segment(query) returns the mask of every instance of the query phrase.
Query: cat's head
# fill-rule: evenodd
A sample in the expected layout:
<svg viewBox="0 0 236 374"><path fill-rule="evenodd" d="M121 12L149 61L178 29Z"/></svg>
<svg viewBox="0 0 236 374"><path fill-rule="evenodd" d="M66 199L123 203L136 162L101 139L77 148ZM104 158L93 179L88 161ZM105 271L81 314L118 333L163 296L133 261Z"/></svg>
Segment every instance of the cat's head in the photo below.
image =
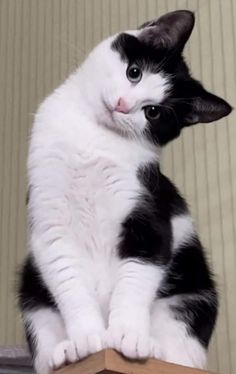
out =
<svg viewBox="0 0 236 374"><path fill-rule="evenodd" d="M127 136L147 137L153 141L163 145L178 136L183 128L201 122L205 123L215 121L231 113L231 106L224 100L206 91L200 83L192 78L182 55L184 47L191 34L194 24L194 16L192 12L186 11L176 11L165 15L157 20L146 23L137 30L123 32L107 39L97 46L87 59L87 65L89 65L91 89L99 104L93 103L96 108L96 119L99 123Z"/></svg>

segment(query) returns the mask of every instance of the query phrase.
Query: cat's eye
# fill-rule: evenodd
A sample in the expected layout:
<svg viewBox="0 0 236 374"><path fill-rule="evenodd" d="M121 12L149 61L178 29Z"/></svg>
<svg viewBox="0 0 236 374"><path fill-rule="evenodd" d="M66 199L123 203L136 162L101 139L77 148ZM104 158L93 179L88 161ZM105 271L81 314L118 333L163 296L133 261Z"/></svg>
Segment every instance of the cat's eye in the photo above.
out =
<svg viewBox="0 0 236 374"><path fill-rule="evenodd" d="M144 109L145 115L148 120L154 120L158 118L160 114L160 112L158 106L146 106Z"/></svg>
<svg viewBox="0 0 236 374"><path fill-rule="evenodd" d="M128 80L133 83L137 83L141 81L142 77L142 72L140 68L139 68L137 64L133 64L129 66L128 67L126 73Z"/></svg>

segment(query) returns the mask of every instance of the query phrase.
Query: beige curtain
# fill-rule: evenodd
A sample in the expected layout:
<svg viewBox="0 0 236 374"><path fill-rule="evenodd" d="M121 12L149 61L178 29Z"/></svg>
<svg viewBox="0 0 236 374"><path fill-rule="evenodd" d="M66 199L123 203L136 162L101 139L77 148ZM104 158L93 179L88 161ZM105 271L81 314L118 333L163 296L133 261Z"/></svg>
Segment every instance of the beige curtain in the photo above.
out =
<svg viewBox="0 0 236 374"><path fill-rule="evenodd" d="M28 136L34 113L40 101L55 87L83 60L87 52L103 38L119 30L134 28L146 20L154 18L170 10L185 8L195 11L197 20L196 27L186 51L186 56L196 77L202 80L207 87L227 99L234 106L236 101L236 0L68 0L0 0L0 344L17 344L23 342L21 325L19 320L14 293L17 266L21 262L26 250L25 202L26 188L25 170ZM166 149L163 158L164 169L185 195L188 200L217 278L221 299L220 313L216 331L209 354L211 368L224 374L232 374L236 372L236 198L236 120L234 112L230 117L215 124L201 125L185 130L181 138Z"/></svg>

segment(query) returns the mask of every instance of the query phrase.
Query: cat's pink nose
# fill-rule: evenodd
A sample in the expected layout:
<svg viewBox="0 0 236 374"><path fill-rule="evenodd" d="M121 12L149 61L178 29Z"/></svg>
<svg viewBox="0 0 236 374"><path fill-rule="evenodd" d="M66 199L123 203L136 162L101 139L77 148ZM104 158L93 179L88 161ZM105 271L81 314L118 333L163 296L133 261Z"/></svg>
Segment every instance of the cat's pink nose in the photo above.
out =
<svg viewBox="0 0 236 374"><path fill-rule="evenodd" d="M115 112L116 111L124 113L128 113L129 111L128 105L126 103L123 98L119 98L119 99L115 108Z"/></svg>

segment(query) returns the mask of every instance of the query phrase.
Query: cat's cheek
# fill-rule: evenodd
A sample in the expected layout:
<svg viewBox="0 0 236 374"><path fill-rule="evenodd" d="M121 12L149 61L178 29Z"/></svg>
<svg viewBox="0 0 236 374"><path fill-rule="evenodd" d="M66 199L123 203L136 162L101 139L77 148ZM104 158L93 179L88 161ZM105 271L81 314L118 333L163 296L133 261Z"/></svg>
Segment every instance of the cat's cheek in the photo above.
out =
<svg viewBox="0 0 236 374"><path fill-rule="evenodd" d="M145 117L143 110L139 110L141 111L139 113L138 111L133 119L133 121L135 125L136 131L141 134L143 134L147 129L149 125L149 124L146 118Z"/></svg>

